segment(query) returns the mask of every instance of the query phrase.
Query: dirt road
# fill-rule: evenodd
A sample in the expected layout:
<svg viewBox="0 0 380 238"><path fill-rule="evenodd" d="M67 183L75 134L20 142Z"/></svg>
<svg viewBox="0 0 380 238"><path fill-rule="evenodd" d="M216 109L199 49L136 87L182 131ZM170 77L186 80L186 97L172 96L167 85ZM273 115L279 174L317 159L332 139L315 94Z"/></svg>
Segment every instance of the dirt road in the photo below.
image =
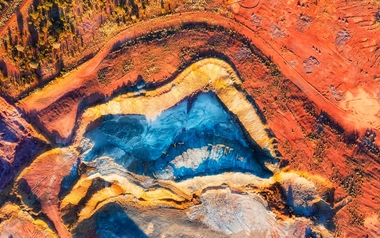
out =
<svg viewBox="0 0 380 238"><path fill-rule="evenodd" d="M40 111L53 103L67 92L79 87L84 84L88 77L112 50L114 46L120 45L127 41L147 34L145 33L177 26L187 23L206 23L212 26L219 26L240 33L248 39L259 49L266 55L271 57L274 63L276 63L282 73L301 89L320 109L326 111L337 121L347 129L351 130L356 129L361 131L367 128L371 128L371 123L362 120L361 123L355 123L355 116L349 114L352 113L344 110L338 105L330 101L325 97L302 76L303 72L298 72L290 63L285 60L283 56L272 47L270 43L246 25L212 12L188 12L169 15L137 23L119 34L113 39L106 43L102 49L91 59L82 65L76 70L61 78L56 79L43 88L34 92L29 96L19 101L18 106L28 112L32 110Z"/></svg>

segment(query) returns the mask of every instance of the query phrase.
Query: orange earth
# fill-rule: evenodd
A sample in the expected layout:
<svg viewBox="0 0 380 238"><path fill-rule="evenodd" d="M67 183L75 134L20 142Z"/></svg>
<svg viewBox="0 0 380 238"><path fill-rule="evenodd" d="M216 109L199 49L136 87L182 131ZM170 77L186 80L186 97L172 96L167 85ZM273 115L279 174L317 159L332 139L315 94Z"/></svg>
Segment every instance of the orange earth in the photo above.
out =
<svg viewBox="0 0 380 238"><path fill-rule="evenodd" d="M380 1L269 1L263 0L187 1L154 2L136 19L125 25L115 26L108 22L102 24L97 17L84 14L80 1L72 1L74 8L83 16L82 23L93 24L91 32L78 27L78 34L82 35L83 48L74 55L69 55L67 48L75 43L66 40L54 54L59 55L70 70L60 76L53 72L41 75L39 79L27 84L12 84L9 77L1 77L0 152L0 174L2 179L0 201L0 236L27 237L82 237L77 228L94 226L93 217L100 202L128 205L140 212L167 206L187 212L210 196L205 192L190 192L181 185L156 180L156 187L144 192L128 192L121 181L104 177L90 177L91 166L86 167L75 185L65 194L60 194L61 182L80 158L83 135L98 125L100 116L125 112L123 108L114 109L131 98L137 97L128 114L139 114L139 106L150 101L151 112L158 115L165 109L172 107L188 96L193 96L202 91L213 91L243 125L245 111L238 110L243 103L233 104L232 84L211 80L200 87L194 83L185 84L187 76L180 76L188 71L201 76L194 64L203 60L221 60L232 67L227 70L229 77L236 74L242 83L235 81L237 91L252 99L255 112L264 120L254 126L267 133L272 145L267 147L279 161L279 167L273 170L273 185L244 186L226 182L231 190L240 193L256 193L266 198L269 208L280 222L298 220L297 216L286 210L286 205L275 184L286 184L285 173L294 173L313 182L323 200L332 205L334 228L323 228L314 234L329 237L380 237L380 141L377 136L380 132ZM16 15L12 15L0 29L1 38L6 38L9 31L17 35L18 24ZM1 47L0 68L16 74L21 72ZM18 11L25 19L33 1L23 1ZM137 184L147 182L147 178L128 173L127 178ZM131 205L112 198L133 193ZM108 181L112 196L106 195L100 181ZM208 76L223 74L212 66ZM159 102L160 96L178 89L178 94L171 94ZM157 234L147 228L144 234ZM102 13L107 20L110 9ZM311 230L318 229L318 224L313 223ZM7 139L8 131L13 135L12 140ZM207 235L218 237L214 230ZM135 85L144 84L144 91ZM245 126L250 136L256 139L250 132L249 127ZM173 211L173 217L183 218ZM109 30L105 31L104 24L108 24ZM306 222L296 227L308 226ZM39 64L42 70L47 65Z"/></svg>

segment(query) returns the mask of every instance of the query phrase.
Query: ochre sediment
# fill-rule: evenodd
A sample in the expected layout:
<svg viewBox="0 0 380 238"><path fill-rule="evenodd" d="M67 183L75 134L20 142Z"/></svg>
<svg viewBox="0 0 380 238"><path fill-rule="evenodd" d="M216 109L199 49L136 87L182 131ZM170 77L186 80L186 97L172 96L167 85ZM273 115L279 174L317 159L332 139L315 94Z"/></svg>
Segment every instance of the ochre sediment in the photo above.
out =
<svg viewBox="0 0 380 238"><path fill-rule="evenodd" d="M215 93L227 108L237 117L254 141L262 148L266 148L274 158L277 156L274 148L273 138L270 138L267 131L268 127L258 116L258 109L253 106L247 99L247 95L237 89L236 87L241 87L242 83L232 68L225 62L218 59L209 58L201 60L191 65L181 73L178 77L168 84L156 90L147 91L140 96L136 96L135 93L128 93L115 98L106 103L86 110L83 114L78 127L75 144L78 144L83 135L88 124L104 115L121 114L134 114L145 115L148 120L154 120L163 111L173 106L185 98L201 91L206 91L210 90Z"/></svg>
<svg viewBox="0 0 380 238"><path fill-rule="evenodd" d="M6 0L0 2L0 138L0 237L200 237L379 237L380 199L380 151L379 144L380 122L380 47L380 14L378 1L239 1L233 0L197 1L180 0L170 1L57 1Z"/></svg>

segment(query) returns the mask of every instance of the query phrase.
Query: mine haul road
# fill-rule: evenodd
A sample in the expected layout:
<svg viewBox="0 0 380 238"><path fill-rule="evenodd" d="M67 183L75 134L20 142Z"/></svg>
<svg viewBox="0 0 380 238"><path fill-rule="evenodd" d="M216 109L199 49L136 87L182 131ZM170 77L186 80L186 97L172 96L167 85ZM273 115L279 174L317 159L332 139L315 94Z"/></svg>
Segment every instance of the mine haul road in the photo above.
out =
<svg viewBox="0 0 380 238"><path fill-rule="evenodd" d="M82 86L89 76L109 53L116 47L121 45L126 42L145 35L150 32L171 28L188 23L206 23L212 26L219 26L236 32L242 35L248 39L267 56L271 56L272 60L276 64L283 75L291 80L296 85L322 110L327 112L346 129L364 130L373 127L367 122L363 122L358 125L355 121L355 116L347 116L351 113L343 109L326 98L312 85L294 68L285 60L283 56L270 45L267 41L251 28L245 24L212 12L183 12L159 17L145 21L139 22L127 28L105 44L95 56L81 65L76 69L64 76L54 80L41 89L37 89L28 96L19 101L18 106L27 112L34 110L39 111L49 106L66 93ZM375 132L379 132L376 127Z"/></svg>

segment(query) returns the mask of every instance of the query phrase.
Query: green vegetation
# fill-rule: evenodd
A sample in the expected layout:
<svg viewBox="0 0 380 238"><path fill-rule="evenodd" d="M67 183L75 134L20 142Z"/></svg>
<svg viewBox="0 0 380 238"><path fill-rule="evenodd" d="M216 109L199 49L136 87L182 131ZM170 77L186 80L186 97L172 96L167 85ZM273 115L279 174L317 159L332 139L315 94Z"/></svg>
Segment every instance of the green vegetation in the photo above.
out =
<svg viewBox="0 0 380 238"><path fill-rule="evenodd" d="M13 0L0 0L0 15L4 9L5 10L8 6L9 6L12 1Z"/></svg>
<svg viewBox="0 0 380 238"><path fill-rule="evenodd" d="M4 58L18 69L10 75L5 74L1 75L2 81L18 86L24 86L27 88L29 84L39 82L42 78L49 79L63 74L64 67L71 69L67 65L67 60L71 57L83 57L84 59L88 59L87 55L82 56L82 52L87 48L95 47L92 43L98 41L95 35L99 34L99 30L108 37L118 29L113 26L125 25L137 20L145 14L145 9L148 4L148 0L85 0L81 1L69 0L41 0L36 4L31 6L26 14L17 13L17 28L12 30L8 28L8 34L5 33L1 42ZM8 0L0 0L0 6L5 6ZM78 58L75 63L81 62L81 58ZM95 28L97 32L91 33ZM88 32L89 34L83 35Z"/></svg>

